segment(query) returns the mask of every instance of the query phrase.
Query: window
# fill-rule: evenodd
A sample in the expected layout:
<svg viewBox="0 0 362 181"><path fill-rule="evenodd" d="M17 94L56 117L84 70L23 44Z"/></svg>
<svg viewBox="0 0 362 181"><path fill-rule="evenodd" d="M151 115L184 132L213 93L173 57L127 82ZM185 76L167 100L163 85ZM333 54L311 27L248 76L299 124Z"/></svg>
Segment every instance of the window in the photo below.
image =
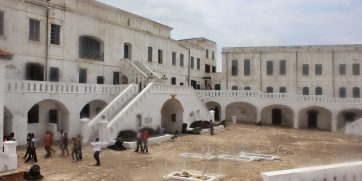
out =
<svg viewBox="0 0 362 181"><path fill-rule="evenodd" d="M307 76L308 74L309 76L309 65L307 64L303 64L303 75Z"/></svg>
<svg viewBox="0 0 362 181"><path fill-rule="evenodd" d="M238 86L232 86L232 90L238 90Z"/></svg>
<svg viewBox="0 0 362 181"><path fill-rule="evenodd" d="M48 122L50 123L57 124L58 122L58 110L49 110L48 115L49 113L48 118L49 116Z"/></svg>
<svg viewBox="0 0 362 181"><path fill-rule="evenodd" d="M191 57L191 68L194 68L194 57Z"/></svg>
<svg viewBox="0 0 362 181"><path fill-rule="evenodd" d="M177 78L173 77L171 79L171 85L176 85L176 79Z"/></svg>
<svg viewBox="0 0 362 181"><path fill-rule="evenodd" d="M279 71L280 75L286 75L286 60L280 60L279 63Z"/></svg>
<svg viewBox="0 0 362 181"><path fill-rule="evenodd" d="M200 58L197 58L197 69L200 70Z"/></svg>
<svg viewBox="0 0 362 181"><path fill-rule="evenodd" d="M172 52L172 65L176 65L176 52Z"/></svg>
<svg viewBox="0 0 362 181"><path fill-rule="evenodd" d="M353 90L353 98L360 98L360 88L356 87L354 87Z"/></svg>
<svg viewBox="0 0 362 181"><path fill-rule="evenodd" d="M50 43L56 45L60 45L60 27L59 25L51 24L51 34Z"/></svg>
<svg viewBox="0 0 362 181"><path fill-rule="evenodd" d="M279 90L280 93L286 93L287 92L286 87L280 87Z"/></svg>
<svg viewBox="0 0 362 181"><path fill-rule="evenodd" d="M358 64L354 64L352 65L353 67L353 75L360 75L360 65Z"/></svg>
<svg viewBox="0 0 362 181"><path fill-rule="evenodd" d="M162 64L163 60L163 52L160 48L158 51L158 63L161 64Z"/></svg>
<svg viewBox="0 0 362 181"><path fill-rule="evenodd" d="M267 61L267 75L273 75L273 61Z"/></svg>
<svg viewBox="0 0 362 181"><path fill-rule="evenodd" d="M152 56L153 52L152 47L148 47L148 62L152 62Z"/></svg>
<svg viewBox="0 0 362 181"><path fill-rule="evenodd" d="M136 119L137 127L140 128L142 127L142 115L141 114L137 114L136 117Z"/></svg>
<svg viewBox="0 0 362 181"><path fill-rule="evenodd" d="M215 73L216 71L216 66L212 66L212 72Z"/></svg>
<svg viewBox="0 0 362 181"><path fill-rule="evenodd" d="M322 88L320 87L316 87L315 91L316 95L323 95Z"/></svg>
<svg viewBox="0 0 362 181"><path fill-rule="evenodd" d="M102 76L97 76L97 84L104 84L104 77Z"/></svg>
<svg viewBox="0 0 362 181"><path fill-rule="evenodd" d="M216 59L215 58L215 53L216 52L212 51L212 60Z"/></svg>
<svg viewBox="0 0 362 181"><path fill-rule="evenodd" d="M79 83L87 83L87 69L81 69L83 68L79 69Z"/></svg>
<svg viewBox="0 0 362 181"><path fill-rule="evenodd" d="M303 95L309 95L309 88L307 87L303 87Z"/></svg>
<svg viewBox="0 0 362 181"><path fill-rule="evenodd" d="M273 87L267 87L266 89L266 93L273 93Z"/></svg>
<svg viewBox="0 0 362 181"><path fill-rule="evenodd" d="M344 87L340 87L339 90L339 97L342 98L346 98L346 88Z"/></svg>
<svg viewBox="0 0 362 181"><path fill-rule="evenodd" d="M206 49L206 58L209 58L209 51L210 50Z"/></svg>
<svg viewBox="0 0 362 181"><path fill-rule="evenodd" d="M238 60L232 60L232 76L238 76Z"/></svg>
<svg viewBox="0 0 362 181"><path fill-rule="evenodd" d="M38 104L34 105L28 112L28 116L27 114L28 119L28 123L39 123L39 105Z"/></svg>
<svg viewBox="0 0 362 181"><path fill-rule="evenodd" d="M342 75L346 75L346 64L339 64L339 74Z"/></svg>
<svg viewBox="0 0 362 181"><path fill-rule="evenodd" d="M129 43L124 43L124 58L131 60L132 58L132 45Z"/></svg>
<svg viewBox="0 0 362 181"><path fill-rule="evenodd" d="M5 25L4 20L4 12L2 11L0 11L0 35L4 35L4 23Z"/></svg>
<svg viewBox="0 0 362 181"><path fill-rule="evenodd" d="M244 59L244 76L249 76L251 72L250 70L251 68L250 59Z"/></svg>
<svg viewBox="0 0 362 181"><path fill-rule="evenodd" d="M316 64L315 67L315 75L322 75L322 64Z"/></svg>
<svg viewBox="0 0 362 181"><path fill-rule="evenodd" d="M180 54L180 66L184 66L184 54Z"/></svg>
<svg viewBox="0 0 362 181"><path fill-rule="evenodd" d="M205 73L210 73L210 65L206 64L205 65Z"/></svg>
<svg viewBox="0 0 362 181"><path fill-rule="evenodd" d="M29 40L34 41L40 41L40 21L33 19L29 19Z"/></svg>
<svg viewBox="0 0 362 181"><path fill-rule="evenodd" d="M120 84L120 78L119 77L120 73L118 72L113 72L113 84L116 85Z"/></svg>
<svg viewBox="0 0 362 181"><path fill-rule="evenodd" d="M180 86L183 86L185 84L182 82L180 82Z"/></svg>
<svg viewBox="0 0 362 181"><path fill-rule="evenodd" d="M92 37L86 36L83 36L79 37L79 57L82 58L96 60L103 61L103 43L102 41Z"/></svg>
<svg viewBox="0 0 362 181"><path fill-rule="evenodd" d="M55 67L50 67L49 77L49 81L55 82L59 82L59 68Z"/></svg>
<svg viewBox="0 0 362 181"><path fill-rule="evenodd" d="M34 63L27 63L26 66L26 80L30 80L43 81L44 79L44 68L42 64Z"/></svg>
<svg viewBox="0 0 362 181"><path fill-rule="evenodd" d="M244 87L244 90L251 90L251 88L249 87Z"/></svg>

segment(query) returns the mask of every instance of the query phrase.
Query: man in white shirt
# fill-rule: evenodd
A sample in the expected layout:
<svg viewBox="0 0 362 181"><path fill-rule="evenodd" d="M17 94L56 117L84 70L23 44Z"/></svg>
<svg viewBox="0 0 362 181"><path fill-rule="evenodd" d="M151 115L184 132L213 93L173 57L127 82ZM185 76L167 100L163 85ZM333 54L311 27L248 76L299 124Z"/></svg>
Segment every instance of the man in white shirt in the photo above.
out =
<svg viewBox="0 0 362 181"><path fill-rule="evenodd" d="M98 162L94 165L99 166L100 166L100 161L99 156L101 149L101 143L99 142L99 138L96 138L96 142L91 141L91 145L93 146L94 155L94 159Z"/></svg>

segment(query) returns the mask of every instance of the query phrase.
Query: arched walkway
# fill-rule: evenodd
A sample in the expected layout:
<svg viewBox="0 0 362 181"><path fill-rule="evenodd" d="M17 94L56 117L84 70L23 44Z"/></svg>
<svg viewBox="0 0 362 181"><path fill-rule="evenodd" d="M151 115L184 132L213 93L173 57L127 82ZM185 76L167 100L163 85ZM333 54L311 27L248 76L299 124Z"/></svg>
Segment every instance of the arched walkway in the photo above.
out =
<svg viewBox="0 0 362 181"><path fill-rule="evenodd" d="M183 114L184 110L182 104L176 99L168 99L163 105L161 109L161 126L166 128L166 130L171 131L177 131L181 132L182 130L183 118Z"/></svg>
<svg viewBox="0 0 362 181"><path fill-rule="evenodd" d="M232 116L236 116L236 120L239 122L250 123L256 123L257 115L257 110L255 106L249 103L243 102L235 102L226 106L226 120L232 120Z"/></svg>
<svg viewBox="0 0 362 181"><path fill-rule="evenodd" d="M293 127L293 114L294 114L292 109L286 106L282 105L271 105L262 109L261 114L261 119L263 124L269 124L279 126L289 127Z"/></svg>
<svg viewBox="0 0 362 181"><path fill-rule="evenodd" d="M4 107L4 112L3 117L4 115L3 120L4 120L3 129L3 134L5 135L9 135L12 131L13 133L12 123L13 125L13 115L9 109L5 106Z"/></svg>
<svg viewBox="0 0 362 181"><path fill-rule="evenodd" d="M80 113L79 112L80 118L84 118L85 117L91 119L93 118L104 109L107 105L107 103L105 101L101 100L95 100L91 101L84 106L83 107Z"/></svg>
<svg viewBox="0 0 362 181"><path fill-rule="evenodd" d="M340 129L346 126L347 122L351 123L361 118L362 118L362 110L360 109L347 109L340 111L337 116L337 129Z"/></svg>
<svg viewBox="0 0 362 181"><path fill-rule="evenodd" d="M122 75L121 80L121 84L128 84L128 78L124 75Z"/></svg>
<svg viewBox="0 0 362 181"><path fill-rule="evenodd" d="M221 120L221 112L220 114L221 109L221 105L219 103L215 102L207 102L206 105L209 110L213 109L215 112L215 119L216 121Z"/></svg>
<svg viewBox="0 0 362 181"><path fill-rule="evenodd" d="M69 132L69 112L67 108L60 102L56 100L47 99L34 104L32 108L28 112L27 117L28 123L27 127L28 133L35 133L37 138L43 138L45 134L45 131L49 130L54 133L58 132L62 130Z"/></svg>
<svg viewBox="0 0 362 181"><path fill-rule="evenodd" d="M320 107L315 106L311 106L303 109L299 112L299 128L316 129L327 130L331 130L331 125L332 113L328 109Z"/></svg>

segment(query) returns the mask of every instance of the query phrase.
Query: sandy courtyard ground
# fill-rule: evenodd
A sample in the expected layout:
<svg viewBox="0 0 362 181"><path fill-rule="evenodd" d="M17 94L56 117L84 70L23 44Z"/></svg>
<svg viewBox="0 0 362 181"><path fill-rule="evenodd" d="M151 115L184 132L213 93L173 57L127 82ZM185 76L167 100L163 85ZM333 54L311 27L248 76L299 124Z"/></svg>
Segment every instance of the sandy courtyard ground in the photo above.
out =
<svg viewBox="0 0 362 181"><path fill-rule="evenodd" d="M92 156L92 149L88 146L83 148L84 160L76 163L72 162L71 157L61 157L59 147L53 146L56 150L56 154L51 159L44 159L45 152L43 146L38 148L37 152L42 175L46 181L77 180L81 181L90 180L138 181L158 181L162 180L162 175L166 172L183 169L185 163L188 168L195 170L201 170L205 163L206 170L210 172L218 172L218 160L204 162L192 159L184 159L178 155L185 152L200 153L210 145L210 149L215 155L224 154L235 154L239 152L242 144L245 149L254 152L257 148L264 153L272 154L276 152L278 145L280 149L279 154L282 159L279 161L267 161L245 162L222 161L221 167L226 181L254 181L261 180L260 173L262 172L300 167L343 162L350 161L362 160L362 138L353 136L349 136L339 133L324 132L315 130L297 130L262 126L262 127L240 124L242 125L231 126L213 136L207 134L197 135L185 135L178 138L173 142L168 142L156 145L151 145L149 148L150 153L146 154L140 154L130 150L119 152L108 150L103 150L101 154L101 167L92 166L95 162ZM18 162L20 170L30 169L31 164L25 164L22 158L25 152L24 148L18 149L19 160Z"/></svg>

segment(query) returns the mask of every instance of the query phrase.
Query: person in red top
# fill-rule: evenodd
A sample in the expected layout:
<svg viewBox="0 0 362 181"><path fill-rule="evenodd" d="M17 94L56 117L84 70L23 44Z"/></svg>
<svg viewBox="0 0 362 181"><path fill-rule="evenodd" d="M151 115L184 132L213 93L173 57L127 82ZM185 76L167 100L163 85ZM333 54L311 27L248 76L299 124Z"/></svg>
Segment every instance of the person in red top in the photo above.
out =
<svg viewBox="0 0 362 181"><path fill-rule="evenodd" d="M142 150L143 153L148 153L148 147L147 146L149 134L147 130L148 129L145 129L142 134L143 149Z"/></svg>
<svg viewBox="0 0 362 181"><path fill-rule="evenodd" d="M45 137L44 141L46 153L45 158L49 158L51 156L51 152L53 152L54 155L55 151L51 148L52 142L53 140L52 135L50 131L47 131Z"/></svg>

